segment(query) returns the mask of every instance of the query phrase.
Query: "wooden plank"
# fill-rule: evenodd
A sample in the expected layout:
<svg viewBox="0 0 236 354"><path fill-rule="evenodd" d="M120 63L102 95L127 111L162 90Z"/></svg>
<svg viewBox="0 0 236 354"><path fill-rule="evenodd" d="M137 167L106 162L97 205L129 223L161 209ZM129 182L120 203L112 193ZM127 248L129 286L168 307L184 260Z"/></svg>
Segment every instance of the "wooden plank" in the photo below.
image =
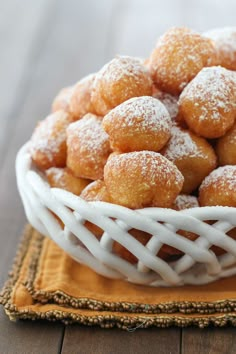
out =
<svg viewBox="0 0 236 354"><path fill-rule="evenodd" d="M11 0L0 4L0 39L2 46L0 61L0 75L1 79L0 86L1 103L0 110L0 166L5 156L7 161L5 171L1 170L1 192L5 189L5 195L1 194L0 221L0 288L3 285L15 254L25 219L22 207L14 210L13 206L18 195L15 186L14 164L16 148L12 139L16 125L20 120L20 109L33 78L32 72L34 72L38 57L46 38L45 34L50 27L48 21L53 15L54 0L41 0L34 2L27 0ZM56 353L60 351L65 325L42 322L27 322L19 321L15 323L10 321L1 308L0 313L0 353L49 353ZM19 123L16 134L28 129ZM10 157L5 155L10 146L14 152Z"/></svg>
<svg viewBox="0 0 236 354"><path fill-rule="evenodd" d="M3 312L3 309L0 309L0 352L6 354L15 354L19 353L30 354L55 354L60 353L62 339L64 333L63 329L63 325L59 323L51 323L44 321L36 321L32 323L31 321L23 321L11 322Z"/></svg>
<svg viewBox="0 0 236 354"><path fill-rule="evenodd" d="M196 354L232 354L236 353L236 343L235 338L236 332L236 328L210 328L202 329L192 328L188 328L183 330L182 339L182 353L185 354L193 353Z"/></svg>
<svg viewBox="0 0 236 354"><path fill-rule="evenodd" d="M0 165L9 143L8 137L14 126L16 116L18 115L19 107L23 103L25 92L29 82L34 63L41 49L41 40L47 28L47 23L48 19L51 15L51 11L54 1L41 0L34 2L30 0L10 0L0 2L0 41L1 45L0 66L0 95L1 99L0 112Z"/></svg>
<svg viewBox="0 0 236 354"><path fill-rule="evenodd" d="M166 329L148 328L150 329L138 329L130 334L130 332L116 329L101 329L96 327L92 328L73 325L66 328L62 349L62 354L81 354L85 353L88 354L92 353L101 354L109 354L107 353L121 354L125 353L129 354L150 354L157 353L161 354L168 353L175 354L180 353L179 334L179 329L172 328Z"/></svg>
<svg viewBox="0 0 236 354"><path fill-rule="evenodd" d="M12 265L12 260L16 253L16 247L18 243L20 238L21 228L23 228L22 222L19 220L15 220L10 217L6 219L2 219L0 216L0 274L0 289L3 285L7 279L8 273Z"/></svg>

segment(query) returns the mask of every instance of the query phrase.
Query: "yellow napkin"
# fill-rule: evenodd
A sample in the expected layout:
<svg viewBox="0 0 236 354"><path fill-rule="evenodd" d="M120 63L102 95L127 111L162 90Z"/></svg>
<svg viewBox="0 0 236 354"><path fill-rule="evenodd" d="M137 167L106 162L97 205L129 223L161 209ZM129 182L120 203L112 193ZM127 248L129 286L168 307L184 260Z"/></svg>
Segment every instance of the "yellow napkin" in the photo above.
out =
<svg viewBox="0 0 236 354"><path fill-rule="evenodd" d="M140 327L158 326L163 327L174 325L180 326L195 325L202 327L212 324L222 326L227 324L236 325L236 277L227 278L208 285L200 286L187 286L175 288L155 288L131 284L120 280L108 279L97 274L88 268L74 261L57 246L53 241L44 237L28 225L25 230L21 244L9 279L6 283L0 295L0 300L11 320L22 319L37 319L60 320L66 323L76 322L88 325L99 325L107 328L115 326L132 331Z"/></svg>

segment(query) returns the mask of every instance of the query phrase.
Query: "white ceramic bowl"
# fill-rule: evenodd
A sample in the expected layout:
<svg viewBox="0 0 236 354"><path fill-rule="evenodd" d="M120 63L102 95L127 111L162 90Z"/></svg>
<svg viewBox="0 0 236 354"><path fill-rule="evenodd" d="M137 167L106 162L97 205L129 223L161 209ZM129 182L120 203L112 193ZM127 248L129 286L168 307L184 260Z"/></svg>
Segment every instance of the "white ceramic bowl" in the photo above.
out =
<svg viewBox="0 0 236 354"><path fill-rule="evenodd" d="M158 208L148 208L133 210L113 204L101 202L88 202L62 189L50 188L44 177L33 165L29 152L29 142L19 150L16 161L16 167L17 183L28 220L34 228L44 235L49 237L54 241L75 260L88 266L98 273L110 278L123 279L133 283L155 286L176 286L186 284L205 284L221 278L236 274L236 241L225 234L236 226L236 208L222 207L207 207L187 209L182 211ZM163 244L169 245L182 251L184 255L175 262L169 263L156 256ZM135 265L128 262L112 252L113 241L118 242L137 257L138 261ZM127 232L133 228L144 231L152 235L145 247ZM100 241L83 225L86 220L100 227L104 232ZM193 232L200 235L195 241L191 241L176 233L179 229ZM224 249L226 253L218 257L209 249L213 244ZM52 213L60 218L64 225L64 229ZM206 221L213 220L215 224L209 225Z"/></svg>

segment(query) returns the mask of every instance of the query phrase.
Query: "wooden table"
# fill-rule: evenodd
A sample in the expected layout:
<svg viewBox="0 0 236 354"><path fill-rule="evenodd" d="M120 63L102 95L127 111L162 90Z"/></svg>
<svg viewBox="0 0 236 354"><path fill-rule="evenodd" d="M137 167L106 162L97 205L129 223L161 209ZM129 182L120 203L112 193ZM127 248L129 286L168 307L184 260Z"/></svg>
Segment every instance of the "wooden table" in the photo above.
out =
<svg viewBox="0 0 236 354"><path fill-rule="evenodd" d="M50 108L51 101L61 87L72 84L84 75L97 70L107 61L119 53L144 57L148 56L158 36L167 28L174 25L187 25L202 31L215 26L235 25L236 1L232 0L217 1L209 0L166 0L162 1L148 0L68 0L7 0L0 0L0 42L1 46L0 63L0 247L0 287L7 278L7 272L11 265L23 226L26 221L16 187L14 167L15 156L18 149L29 137L37 121L45 117ZM48 353L171 353L221 353L236 353L236 343L234 336L236 332L235 328L216 329L212 328L203 330L192 328L182 330L178 328L138 330L134 333L130 333L116 329L108 330L97 328L88 328L76 325L66 326L59 323L35 322L10 322L1 308L0 313L0 353L4 354L25 353L41 354Z"/></svg>

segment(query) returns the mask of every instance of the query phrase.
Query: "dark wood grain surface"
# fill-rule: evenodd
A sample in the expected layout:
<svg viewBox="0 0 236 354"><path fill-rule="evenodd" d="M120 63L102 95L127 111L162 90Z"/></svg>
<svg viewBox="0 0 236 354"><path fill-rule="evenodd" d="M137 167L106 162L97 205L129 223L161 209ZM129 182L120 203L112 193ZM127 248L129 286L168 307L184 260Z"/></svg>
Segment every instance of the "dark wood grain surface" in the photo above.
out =
<svg viewBox="0 0 236 354"><path fill-rule="evenodd" d="M0 0L0 42L1 46L0 69L0 195L0 288L7 278L7 274L13 259L23 226L26 221L16 187L14 165L17 150L29 137L36 122L44 117L50 109L51 101L60 88L73 83L86 74L96 71L107 61L117 54L126 54L144 57L148 55L158 36L169 27L175 25L187 25L199 30L205 30L216 26L235 25L236 0L215 1L211 0L167 0L163 1L153 0L36 0ZM139 330L131 333L116 329L108 330L78 326L65 326L59 323L35 322L10 322L1 308L0 313L0 353L35 353L70 353L182 353L236 353L234 337L236 333L233 328L199 330L195 328L181 330L176 328Z"/></svg>
<svg viewBox="0 0 236 354"><path fill-rule="evenodd" d="M160 329L150 328L149 330L141 329L136 332L126 332L115 329L105 330L98 328L92 329L73 325L67 327L65 333L62 348L62 354L72 353L75 354L94 353L98 354L111 353L124 354L143 353L147 354L160 353L180 354L180 330L175 328L165 329ZM77 338L78 345L76 350L74 338Z"/></svg>

